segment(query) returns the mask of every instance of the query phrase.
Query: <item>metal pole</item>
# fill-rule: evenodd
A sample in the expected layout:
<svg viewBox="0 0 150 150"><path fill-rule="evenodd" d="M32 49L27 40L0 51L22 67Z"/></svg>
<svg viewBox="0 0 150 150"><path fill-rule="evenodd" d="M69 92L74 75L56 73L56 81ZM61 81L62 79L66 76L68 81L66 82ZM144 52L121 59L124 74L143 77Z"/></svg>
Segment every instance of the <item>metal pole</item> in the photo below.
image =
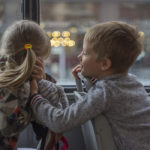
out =
<svg viewBox="0 0 150 150"><path fill-rule="evenodd" d="M23 19L28 20L32 20L32 16L31 5L31 1L33 0L22 0L22 11Z"/></svg>
<svg viewBox="0 0 150 150"><path fill-rule="evenodd" d="M35 22L40 23L40 1L38 0L22 0L22 11L23 19L35 21Z"/></svg>
<svg viewBox="0 0 150 150"><path fill-rule="evenodd" d="M32 0L32 20L38 23L39 25L40 21L40 1L38 0Z"/></svg>

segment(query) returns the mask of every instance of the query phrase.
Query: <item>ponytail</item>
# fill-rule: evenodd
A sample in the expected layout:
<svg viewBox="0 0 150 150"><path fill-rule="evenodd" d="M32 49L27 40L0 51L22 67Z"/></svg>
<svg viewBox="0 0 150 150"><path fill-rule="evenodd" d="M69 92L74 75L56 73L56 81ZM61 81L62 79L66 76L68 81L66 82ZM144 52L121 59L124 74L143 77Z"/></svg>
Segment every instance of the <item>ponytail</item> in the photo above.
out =
<svg viewBox="0 0 150 150"><path fill-rule="evenodd" d="M1 61L1 58L0 61L0 87L13 87L15 88L21 86L25 81L29 80L30 77L36 60L36 56L40 56L43 60L44 59L49 55L50 51L50 47L49 38L43 29L41 29L39 25L37 23L27 20L21 20L15 22L10 26L7 29L4 33L1 39L0 50L0 58L6 56L7 60ZM5 61L5 65L3 62Z"/></svg>
<svg viewBox="0 0 150 150"><path fill-rule="evenodd" d="M33 48L29 48L27 51L26 57L25 58L22 64L18 66L18 64L14 69L10 68L11 69L7 68L2 72L0 74L0 87L12 87L16 88L22 85L24 82L25 81L30 78L33 69L34 63L35 65L36 57L35 52L31 49Z"/></svg>

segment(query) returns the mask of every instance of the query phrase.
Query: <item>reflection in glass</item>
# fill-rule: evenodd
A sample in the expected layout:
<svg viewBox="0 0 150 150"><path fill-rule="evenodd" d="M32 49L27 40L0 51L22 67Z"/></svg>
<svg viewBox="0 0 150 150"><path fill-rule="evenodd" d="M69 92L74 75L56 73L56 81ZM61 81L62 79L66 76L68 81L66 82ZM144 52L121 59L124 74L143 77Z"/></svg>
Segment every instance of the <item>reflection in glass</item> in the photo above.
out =
<svg viewBox="0 0 150 150"><path fill-rule="evenodd" d="M6 28L13 22L17 20L23 19L22 18L21 9L21 1L19 0L0 0L0 37L1 37Z"/></svg>
<svg viewBox="0 0 150 150"><path fill-rule="evenodd" d="M143 51L139 57L138 57L136 62L130 70L130 72L134 74L146 85L150 85L150 68L149 70L150 64L150 2L144 0L140 2L136 0L133 2L125 1L120 3L119 0L114 2L108 1L99 2L101 1L90 2L85 0L84 2L79 1L65 2L66 1L60 2L56 2L48 0L43 0L45 1L41 1L41 23L44 24L43 27L49 35L52 45L52 54L51 58L47 62L46 67L47 71L56 77L60 84L72 84L74 81L71 71L74 66L79 63L77 56L82 49L83 38L85 33L91 26L104 21L117 20L124 21L137 26L145 35ZM60 32L56 33L57 37L52 37L51 33L58 31Z"/></svg>

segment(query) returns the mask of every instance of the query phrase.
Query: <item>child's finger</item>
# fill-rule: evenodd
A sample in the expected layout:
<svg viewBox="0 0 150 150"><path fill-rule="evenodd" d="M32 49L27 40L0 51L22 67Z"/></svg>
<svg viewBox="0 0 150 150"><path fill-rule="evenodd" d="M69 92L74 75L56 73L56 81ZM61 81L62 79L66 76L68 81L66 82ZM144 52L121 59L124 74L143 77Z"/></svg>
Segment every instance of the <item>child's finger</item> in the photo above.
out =
<svg viewBox="0 0 150 150"><path fill-rule="evenodd" d="M30 82L30 95L32 95L38 92L38 90L37 81L34 79L33 78Z"/></svg>
<svg viewBox="0 0 150 150"><path fill-rule="evenodd" d="M42 63L43 61L43 60L39 55L38 58Z"/></svg>
<svg viewBox="0 0 150 150"><path fill-rule="evenodd" d="M43 72L43 68L39 66L35 65L33 67L33 71L42 72Z"/></svg>
<svg viewBox="0 0 150 150"><path fill-rule="evenodd" d="M81 67L82 66L78 65L72 70L72 75L73 73L74 77L80 79L78 76L78 72L81 72Z"/></svg>
<svg viewBox="0 0 150 150"><path fill-rule="evenodd" d="M37 57L36 60L36 65L40 67L44 68L44 65L43 60L39 57Z"/></svg>
<svg viewBox="0 0 150 150"><path fill-rule="evenodd" d="M72 69L72 73L78 72L76 71L79 69L81 69L81 65L78 65Z"/></svg>
<svg viewBox="0 0 150 150"><path fill-rule="evenodd" d="M40 80L45 79L43 75L41 74L32 74L31 77L37 80Z"/></svg>
<svg viewBox="0 0 150 150"><path fill-rule="evenodd" d="M34 79L33 78L30 82L30 88L34 88L36 83L36 80Z"/></svg>
<svg viewBox="0 0 150 150"><path fill-rule="evenodd" d="M35 65L34 65L33 69L32 74L35 75L39 76L38 79L44 79L46 78L46 76L43 68L39 66ZM42 77L43 78L41 78L41 77ZM37 79L37 78L36 77L36 79Z"/></svg>
<svg viewBox="0 0 150 150"><path fill-rule="evenodd" d="M71 70L76 70L77 68L81 68L81 65L80 64L76 66Z"/></svg>

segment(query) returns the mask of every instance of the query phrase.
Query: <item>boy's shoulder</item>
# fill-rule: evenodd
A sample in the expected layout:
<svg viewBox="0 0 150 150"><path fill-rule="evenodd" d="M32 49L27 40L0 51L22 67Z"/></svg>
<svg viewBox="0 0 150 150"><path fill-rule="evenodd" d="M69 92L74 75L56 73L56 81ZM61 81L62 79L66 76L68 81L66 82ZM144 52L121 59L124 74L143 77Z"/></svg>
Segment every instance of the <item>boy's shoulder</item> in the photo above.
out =
<svg viewBox="0 0 150 150"><path fill-rule="evenodd" d="M98 81L105 82L110 82L108 81L112 82L110 81L114 82L112 81L117 82L122 81L120 82L127 81L132 81L139 82L136 76L132 74L128 73L129 74L113 74L105 77Z"/></svg>
<svg viewBox="0 0 150 150"><path fill-rule="evenodd" d="M103 78L103 79L97 81L96 83L96 87L102 86L105 87L121 87L119 88L128 87L126 86L135 87L133 86L138 87L144 87L142 83L138 80L136 76L132 74L115 74L108 76Z"/></svg>

